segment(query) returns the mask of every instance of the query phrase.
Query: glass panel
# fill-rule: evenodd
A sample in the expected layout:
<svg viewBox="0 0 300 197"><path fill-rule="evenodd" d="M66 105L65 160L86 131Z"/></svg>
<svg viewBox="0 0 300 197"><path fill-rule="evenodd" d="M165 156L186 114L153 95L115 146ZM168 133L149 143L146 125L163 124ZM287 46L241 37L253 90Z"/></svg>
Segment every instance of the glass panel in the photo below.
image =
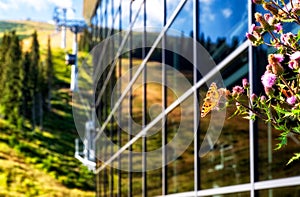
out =
<svg viewBox="0 0 300 197"><path fill-rule="evenodd" d="M148 196L158 196L162 194L162 186L161 177L162 177L161 173L161 169L155 169L157 170L152 170L147 172L147 182Z"/></svg>
<svg viewBox="0 0 300 197"><path fill-rule="evenodd" d="M194 165L193 136L193 114L194 110L193 105L193 94L184 101L167 115L167 160L168 164L167 169L167 182L168 194L191 191L194 189ZM193 20L192 15L193 5L193 1L187 1L172 23L166 34L165 40L166 46L165 54L166 72L167 86L166 95L167 107L168 107L188 90L192 87L193 77L193 41L191 37L193 30ZM167 18L169 18L173 13L179 2L180 1L168 1L167 6Z"/></svg>
<svg viewBox="0 0 300 197"><path fill-rule="evenodd" d="M201 158L201 188L205 189L239 184L249 182L249 142L248 121L244 119L240 118L235 118L225 121L224 126L217 142L211 146L211 150L207 154ZM206 131L209 121L205 117L201 122L201 131ZM234 112L229 110L231 115ZM203 134L202 137L203 140Z"/></svg>
<svg viewBox="0 0 300 197"><path fill-rule="evenodd" d="M259 180L268 180L272 179L289 177L296 176L300 176L299 162L298 160L288 165L286 165L289 160L293 155L295 153L299 152L299 146L300 142L298 136L291 133L288 138L288 145L278 150L274 149L278 146L275 144L279 143L280 132L277 131L272 128L271 125L268 125L261 121L260 120L258 125L259 129L258 133L259 153L259 161L258 165L259 175Z"/></svg>
<svg viewBox="0 0 300 197"><path fill-rule="evenodd" d="M192 15L190 14L193 9L193 1L187 1L184 6L179 13L166 33L165 41L166 45L165 56L167 83L168 90L167 93L167 104L168 106L172 103L179 97L187 91L192 86L193 80L193 41L192 37L193 27L192 21L193 21ZM192 119L194 117L189 117Z"/></svg>
<svg viewBox="0 0 300 197"><path fill-rule="evenodd" d="M271 189L262 190L258 191L258 195L260 196L269 197L283 197L281 196L290 197L298 197L300 194L300 186L297 186L293 187L286 187Z"/></svg>
<svg viewBox="0 0 300 197"><path fill-rule="evenodd" d="M116 16L114 21L113 28L114 33L115 33L119 32L120 28L120 21L121 23L120 18L119 5L115 3L114 12L114 13ZM116 3L116 0L115 1Z"/></svg>
<svg viewBox="0 0 300 197"><path fill-rule="evenodd" d="M162 27L163 25L164 14L163 7L163 1L165 0L153 0L149 1L146 1L146 5L147 19L147 26L150 27Z"/></svg>
<svg viewBox="0 0 300 197"><path fill-rule="evenodd" d="M218 195L214 195L210 197L249 197L250 196L250 192L240 192L238 193L224 194Z"/></svg>
<svg viewBox="0 0 300 197"><path fill-rule="evenodd" d="M113 27L114 8L113 1L114 0L108 0L107 3L107 23L106 27L108 28L108 32L109 30L110 32Z"/></svg>
<svg viewBox="0 0 300 197"><path fill-rule="evenodd" d="M200 153L204 149L209 151L200 158L201 174L201 188L205 189L247 183L250 181L249 172L250 168L249 163L249 121L240 117L229 118L234 112L235 107L227 108L226 118L223 110L219 111L213 111L209 113L203 118L200 119L200 130L201 146ZM221 71L222 76L227 89L230 90L234 84L241 84L243 76L247 75L248 67L248 52L244 52L229 64L226 68ZM207 91L202 86L200 90L201 104ZM203 140L206 135L207 137L204 142ZM220 106L222 105L222 101L219 102ZM223 119L226 122L222 123ZM219 135L218 139L215 137Z"/></svg>
<svg viewBox="0 0 300 197"><path fill-rule="evenodd" d="M247 0L225 0L221 3L217 1L198 0L199 2L199 29L200 29L198 37L199 42L202 44L211 55L217 64L221 61L229 54L239 45L245 40L245 34L247 31L247 23L248 19L247 12Z"/></svg>
<svg viewBox="0 0 300 197"><path fill-rule="evenodd" d="M128 28L129 24L130 6L130 1L122 1L121 5L122 7L122 28L125 32Z"/></svg>
<svg viewBox="0 0 300 197"><path fill-rule="evenodd" d="M192 142L194 138L193 125L193 116L194 112L193 105L193 94L183 102L170 113L168 114L167 119L168 123L167 128L167 138L168 142L167 149L167 155L169 163L167 168L168 172L168 194L191 191L194 189L194 146Z"/></svg>
<svg viewBox="0 0 300 197"><path fill-rule="evenodd" d="M172 24L170 27L171 30L175 30L182 33L185 37L189 35L192 37L193 27L193 1L186 1L186 2L172 23ZM177 6L177 4L172 0L172 3L167 4L167 7L170 6L172 7L172 5ZM168 10L169 12L169 7Z"/></svg>
<svg viewBox="0 0 300 197"><path fill-rule="evenodd" d="M136 17L136 20L134 24L132 29L135 33L137 31L139 32L143 31L144 23L144 6L143 1L145 0L135 0L132 4L132 22Z"/></svg>
<svg viewBox="0 0 300 197"><path fill-rule="evenodd" d="M176 8L180 2L182 0L166 0L166 5L167 3L166 8L166 15L167 21L168 21L170 17L174 12Z"/></svg>

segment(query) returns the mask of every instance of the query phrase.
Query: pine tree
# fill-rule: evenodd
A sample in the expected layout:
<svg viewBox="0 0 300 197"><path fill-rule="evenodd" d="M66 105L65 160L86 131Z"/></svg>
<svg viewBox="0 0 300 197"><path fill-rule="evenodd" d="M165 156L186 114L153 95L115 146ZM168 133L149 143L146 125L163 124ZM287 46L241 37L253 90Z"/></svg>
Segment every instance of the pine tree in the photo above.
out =
<svg viewBox="0 0 300 197"><path fill-rule="evenodd" d="M45 66L44 70L46 71L44 72L45 84L44 91L43 95L46 106L46 108L49 112L51 109L51 94L53 78L54 73L53 72L52 51L51 53L51 42L50 37L48 37L47 56L45 62Z"/></svg>
<svg viewBox="0 0 300 197"><path fill-rule="evenodd" d="M0 47L0 92L3 92L4 86L4 75L6 68L4 65L5 63L5 59L10 43L11 37L10 35L5 33L3 36L2 41ZM0 99L1 101L1 96Z"/></svg>
<svg viewBox="0 0 300 197"><path fill-rule="evenodd" d="M91 48L92 37L90 32L86 29L85 29L83 33L84 34L81 34L79 42L79 49L80 51L84 51L89 52Z"/></svg>
<svg viewBox="0 0 300 197"><path fill-rule="evenodd" d="M35 31L32 35L32 42L30 56L30 65L29 80L30 90L32 98L31 97L32 103L31 105L32 125L34 129L36 125L36 119L37 115L36 112L38 107L37 96L38 98L37 92L39 91L39 87L38 80L40 72L39 71L39 62L40 58L39 51L39 45L37 36L37 32Z"/></svg>
<svg viewBox="0 0 300 197"><path fill-rule="evenodd" d="M3 89L1 103L4 116L6 118L12 123L20 127L22 122L22 118L21 116L20 110L22 106L22 90L23 70L21 66L21 60L22 54L18 36L13 31L11 34L11 39L7 53L5 57L5 61L4 65L6 68L3 74L3 80L4 84Z"/></svg>
<svg viewBox="0 0 300 197"><path fill-rule="evenodd" d="M30 119L31 117L30 104L31 106L32 97L30 87L30 78L29 80L30 72L30 56L28 52L26 52L23 58L22 63L23 68L24 76L22 84L23 84L22 90L23 100L23 107L22 113L25 118Z"/></svg>

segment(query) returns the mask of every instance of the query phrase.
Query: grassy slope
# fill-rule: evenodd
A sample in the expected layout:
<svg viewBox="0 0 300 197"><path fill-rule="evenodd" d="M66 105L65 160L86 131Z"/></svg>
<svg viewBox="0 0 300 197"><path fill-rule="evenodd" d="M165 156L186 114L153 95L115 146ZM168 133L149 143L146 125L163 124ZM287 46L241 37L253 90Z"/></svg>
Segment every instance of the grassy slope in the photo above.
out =
<svg viewBox="0 0 300 197"><path fill-rule="evenodd" d="M16 29L17 33L22 38L23 48L26 51L30 45L30 35L36 29L38 32L42 55L45 53L47 38L50 34L52 48L55 74L55 78L52 95L52 111L44 115L44 126L42 130L37 129L34 131L18 131L15 127L4 120L0 119L0 196L94 196L94 175L83 166L73 157L74 153L74 139L78 136L74 126L72 114L72 109L70 104L71 98L71 94L68 89L70 72L69 68L64 65L64 51L58 48L60 41L60 34L53 34L54 30L53 26L46 24L27 21L28 22L0 22L0 37L4 32ZM70 48L71 39L68 39L67 46Z"/></svg>

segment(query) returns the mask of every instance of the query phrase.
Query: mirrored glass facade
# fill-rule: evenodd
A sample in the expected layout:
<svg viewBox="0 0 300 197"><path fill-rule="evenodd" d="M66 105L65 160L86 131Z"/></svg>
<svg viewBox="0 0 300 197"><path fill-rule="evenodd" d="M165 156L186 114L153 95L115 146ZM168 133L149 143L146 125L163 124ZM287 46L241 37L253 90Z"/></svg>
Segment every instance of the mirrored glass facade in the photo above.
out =
<svg viewBox="0 0 300 197"><path fill-rule="evenodd" d="M237 84L241 84L242 78L248 78L256 92L261 92L260 77L265 67L268 48L254 48L246 41L245 34L250 26L255 8L250 0L98 0L94 8L94 15L87 19L90 23L93 44L95 48L91 53L96 72L93 76L94 82L94 93L97 133L94 139L96 159L96 196L168 196L172 197L203 196L277 196L281 191L290 196L297 196L300 183L300 173L299 162L286 166L286 162L299 146L299 140L290 135L292 145L279 151L274 150L277 136L271 127L259 121L255 122L240 118L229 118L234 112L234 108L223 111L215 111L200 119L201 106L211 82L216 82L217 86L230 89Z"/></svg>

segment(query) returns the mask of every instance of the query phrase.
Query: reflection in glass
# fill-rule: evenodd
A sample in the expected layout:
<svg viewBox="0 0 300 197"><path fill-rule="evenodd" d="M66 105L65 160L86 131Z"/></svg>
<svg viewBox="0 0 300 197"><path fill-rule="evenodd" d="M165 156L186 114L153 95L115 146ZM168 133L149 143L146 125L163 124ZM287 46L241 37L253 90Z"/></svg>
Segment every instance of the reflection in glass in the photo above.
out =
<svg viewBox="0 0 300 197"><path fill-rule="evenodd" d="M210 197L217 197L215 196L220 197L249 197L250 196L250 192L242 192L238 193L233 193L229 194L215 195Z"/></svg>
<svg viewBox="0 0 300 197"><path fill-rule="evenodd" d="M224 186L240 184L249 182L249 143L248 120L240 118L233 118L225 122L222 132L217 142L211 146L211 151L204 156L200 158L201 166L201 188L205 189ZM205 133L210 120L210 115L209 116L200 121L201 131L201 139L203 139ZM228 114L232 114L234 110L228 110Z"/></svg>
<svg viewBox="0 0 300 197"><path fill-rule="evenodd" d="M245 40L245 34L247 31L247 16L247 0L225 0L221 3L218 1L209 1L199 0L199 31L198 40L206 49L212 56L216 63L219 63Z"/></svg>
<svg viewBox="0 0 300 197"><path fill-rule="evenodd" d="M153 0L149 1L146 1L146 9L147 17L146 22L148 27L150 27L149 29L152 27L162 27L163 25L164 14L163 5L162 7L163 3L164 0Z"/></svg>
<svg viewBox="0 0 300 197"><path fill-rule="evenodd" d="M229 118L234 112L235 107L229 107L226 112L227 116L224 125L219 125L218 119L222 112L214 111L214 119L211 119L211 114L209 114L200 120L200 137L202 141L207 132L211 132L207 128L213 129L222 126L222 131L217 142L214 144L210 144L210 152L200 158L201 174L201 188L205 189L224 186L235 185L243 183L247 183L250 181L249 174L249 121L240 117ZM248 53L246 50L221 71L222 76L227 89L231 90L232 85L235 83L241 83L243 77L247 74L248 68ZM200 94L203 100L207 90L200 88Z"/></svg>
<svg viewBox="0 0 300 197"><path fill-rule="evenodd" d="M261 190L258 192L258 196L269 197L283 197L281 196L290 197L296 197L300 196L300 186L295 186L293 187L286 187L271 189Z"/></svg>
<svg viewBox="0 0 300 197"><path fill-rule="evenodd" d="M176 147L172 146L168 147L167 157L175 160L168 164L167 169L168 172L167 175L168 194L183 192L192 191L194 187L194 152L193 148L194 146L192 142L194 134L193 131L193 110L188 110L185 105L193 102L193 97L191 96L179 106L175 108L172 112L168 114L167 118L168 124L167 126L168 130L167 137L168 143L175 139L177 135L182 135L182 141L178 141L178 143L174 144ZM179 157L176 151L185 150ZM189 143L186 142L186 139L190 139ZM182 146L180 149L176 146Z"/></svg>
<svg viewBox="0 0 300 197"><path fill-rule="evenodd" d="M174 12L176 8L180 2L180 0L166 0L166 20L169 20L170 17Z"/></svg>
<svg viewBox="0 0 300 197"><path fill-rule="evenodd" d="M271 125L266 124L262 121L258 121L258 125L259 129L258 133L259 153L258 169L259 171L259 180L269 180L279 178L283 178L295 176L300 175L300 171L299 166L300 162L298 159L289 165L286 165L289 160L293 155L294 153L299 152L300 141L297 135L290 133L288 139L288 145L278 150L274 150L279 142L278 139L280 137L280 133L271 127Z"/></svg>
<svg viewBox="0 0 300 197"><path fill-rule="evenodd" d="M165 68L167 88L166 93L166 105L169 106L190 88L193 80L193 67L192 63L193 45L192 39L193 29L193 18L192 20L193 1L186 1L185 5L182 8L166 33L165 42L167 50L164 51L165 58L164 63L169 66ZM193 136L193 97L191 96L178 106L167 115L167 134L166 139L169 145L180 133L184 133L183 140L177 142L178 147L184 144L187 146L183 148L168 146L167 155L168 158L172 158L175 160L167 165L167 192L168 194L191 191L194 189L194 165ZM168 1L167 6L167 20L169 18L180 1ZM178 149L185 150L178 158ZM188 139L190 139L189 143L186 143Z"/></svg>

